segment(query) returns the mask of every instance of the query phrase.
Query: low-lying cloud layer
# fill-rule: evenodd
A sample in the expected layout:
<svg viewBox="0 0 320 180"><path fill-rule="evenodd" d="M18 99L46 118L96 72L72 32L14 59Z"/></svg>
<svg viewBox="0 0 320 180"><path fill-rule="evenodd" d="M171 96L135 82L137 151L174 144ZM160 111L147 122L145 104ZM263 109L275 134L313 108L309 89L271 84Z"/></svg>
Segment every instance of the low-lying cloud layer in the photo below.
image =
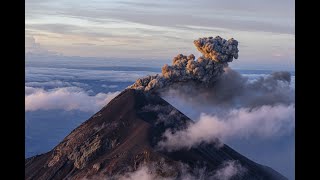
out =
<svg viewBox="0 0 320 180"><path fill-rule="evenodd" d="M95 112L99 110L104 106L111 100L121 92L98 93L94 96L90 96L87 92L82 89L78 87L69 87L57 88L46 90L39 88L27 87L26 85L25 90L25 111L48 110L56 109L71 110L78 110L88 112Z"/></svg>
<svg viewBox="0 0 320 180"><path fill-rule="evenodd" d="M29 82L45 82L57 80L64 80L73 81L76 79L77 81L82 80L107 80L115 82L133 82L137 79L141 77L154 72L148 71L122 71L93 69L80 68L50 67L26 67L26 80Z"/></svg>
<svg viewBox="0 0 320 180"><path fill-rule="evenodd" d="M38 88L42 87L51 88L66 87L73 86L84 88L82 87L88 87L88 85L87 84L73 81L74 82L69 82L58 80L54 80L52 81L36 82L25 82L25 86L28 87L40 87Z"/></svg>

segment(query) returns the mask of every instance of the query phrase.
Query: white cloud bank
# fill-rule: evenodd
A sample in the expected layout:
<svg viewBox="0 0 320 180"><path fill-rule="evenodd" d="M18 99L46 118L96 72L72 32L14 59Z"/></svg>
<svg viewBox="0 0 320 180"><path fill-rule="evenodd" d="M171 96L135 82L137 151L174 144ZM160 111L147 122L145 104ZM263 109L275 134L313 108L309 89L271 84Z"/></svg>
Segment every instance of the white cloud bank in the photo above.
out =
<svg viewBox="0 0 320 180"><path fill-rule="evenodd" d="M56 109L73 110L78 110L88 112L95 112L99 110L120 93L119 91L106 93L99 93L94 96L89 96L87 92L80 88L76 87L69 87L57 88L49 90L45 90L40 88L36 88L30 87L25 86L25 111L48 110Z"/></svg>
<svg viewBox="0 0 320 180"><path fill-rule="evenodd" d="M204 142L208 143L213 142L218 138L224 141L233 138L247 138L255 136L256 137L266 138L285 135L294 131L295 125L295 104L288 105L290 106L282 105L277 105L273 106L267 105L256 108L245 108L233 109L226 114L217 116L215 115L210 115L202 113L196 122L191 124L184 130L175 132L169 129L163 134L165 140L159 142L158 145L160 149L165 149L169 151L176 150L183 148L190 148L198 145Z"/></svg>

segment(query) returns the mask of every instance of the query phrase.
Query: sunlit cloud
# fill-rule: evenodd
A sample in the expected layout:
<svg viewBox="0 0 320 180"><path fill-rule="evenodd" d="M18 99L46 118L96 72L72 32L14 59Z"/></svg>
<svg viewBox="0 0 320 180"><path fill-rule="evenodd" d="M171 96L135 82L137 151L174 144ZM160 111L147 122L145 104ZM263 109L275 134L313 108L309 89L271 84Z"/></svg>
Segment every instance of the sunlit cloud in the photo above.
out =
<svg viewBox="0 0 320 180"><path fill-rule="evenodd" d="M99 110L120 93L120 92L99 93L94 96L91 96L86 92L82 89L77 87L69 87L57 88L50 90L46 91L40 88L34 88L26 86L25 103L25 111L48 110L57 109L68 110L66 111L74 110L78 110L88 112L96 112ZM65 100L68 99L68 101Z"/></svg>

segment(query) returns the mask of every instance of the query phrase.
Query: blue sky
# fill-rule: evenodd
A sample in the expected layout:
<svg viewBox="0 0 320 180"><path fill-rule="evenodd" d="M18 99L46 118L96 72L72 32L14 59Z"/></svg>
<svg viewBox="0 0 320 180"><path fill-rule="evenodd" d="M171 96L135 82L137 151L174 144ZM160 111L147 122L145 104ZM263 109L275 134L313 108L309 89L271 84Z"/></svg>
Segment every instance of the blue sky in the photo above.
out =
<svg viewBox="0 0 320 180"><path fill-rule="evenodd" d="M267 68L286 69L294 69L295 49L295 39L294 0L288 0L199 0L190 0L186 1L178 0L173 1L165 0L160 1L146 0L93 0L89 1L79 0L27 0L25 8L26 12L25 26L26 44L26 51L38 54L57 54L65 56L116 58L130 58L150 60L170 60L179 53L200 55L193 45L193 41L199 37L219 35L227 39L233 37L239 41L239 59L231 64L236 68L263 69Z"/></svg>

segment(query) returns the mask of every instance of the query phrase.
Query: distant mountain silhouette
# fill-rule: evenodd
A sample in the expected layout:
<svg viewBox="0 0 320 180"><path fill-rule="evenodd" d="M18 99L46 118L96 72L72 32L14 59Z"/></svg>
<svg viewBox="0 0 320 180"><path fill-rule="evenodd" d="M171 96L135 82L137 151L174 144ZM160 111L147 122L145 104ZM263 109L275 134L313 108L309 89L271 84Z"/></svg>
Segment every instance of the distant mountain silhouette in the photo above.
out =
<svg viewBox="0 0 320 180"><path fill-rule="evenodd" d="M192 168L205 167L208 172L217 170L224 162L230 160L239 162L246 170L244 174L232 177L232 179L288 179L277 172L268 167L256 163L243 156L226 145L222 147L218 148L213 144L202 144L196 148L186 149L170 152L158 150L157 145L163 134L167 128L182 129L186 127L187 122L192 122L190 119L160 97L153 94L148 94L132 89L127 89L120 94L93 116L71 132L67 137L49 152L29 158L25 160L25 179L78 179L100 177L110 177L138 169L140 165L147 165L151 163L157 164L159 169L156 173L161 177L171 177L178 179L182 175L178 165L180 163L186 164L191 169L190 173L193 173ZM165 114L172 111L177 112L172 116L164 121L159 120L159 114ZM173 170L169 171L161 167L162 163L172 166Z"/></svg>

